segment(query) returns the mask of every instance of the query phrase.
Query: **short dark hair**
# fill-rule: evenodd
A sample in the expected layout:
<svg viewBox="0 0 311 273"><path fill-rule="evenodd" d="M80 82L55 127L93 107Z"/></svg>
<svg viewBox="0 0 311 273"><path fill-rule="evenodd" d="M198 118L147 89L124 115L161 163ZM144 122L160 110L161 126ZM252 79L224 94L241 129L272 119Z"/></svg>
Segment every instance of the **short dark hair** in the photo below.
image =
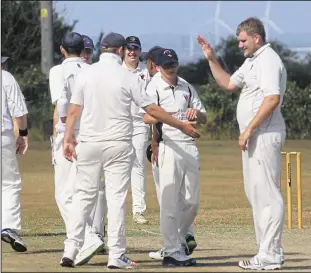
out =
<svg viewBox="0 0 311 273"><path fill-rule="evenodd" d="M67 53L71 55L75 55L80 56L80 55L83 50L84 49L69 48L63 47Z"/></svg>
<svg viewBox="0 0 311 273"><path fill-rule="evenodd" d="M255 17L251 17L249 18L248 18L239 24L236 31L236 33L237 37L240 33L240 32L245 31L248 35L252 35L256 34L260 35L264 43L266 40L266 35L264 25L261 20Z"/></svg>
<svg viewBox="0 0 311 273"><path fill-rule="evenodd" d="M112 53L117 54L117 50L121 47L108 47L106 48L101 48L101 53ZM125 46L122 46L123 49L125 49Z"/></svg>

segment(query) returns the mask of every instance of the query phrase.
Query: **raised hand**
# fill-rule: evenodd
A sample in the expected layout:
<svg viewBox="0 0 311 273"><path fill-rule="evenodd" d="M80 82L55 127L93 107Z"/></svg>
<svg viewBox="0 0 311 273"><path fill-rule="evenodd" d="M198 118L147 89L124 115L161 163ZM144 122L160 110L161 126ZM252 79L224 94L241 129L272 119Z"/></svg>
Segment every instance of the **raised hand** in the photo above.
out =
<svg viewBox="0 0 311 273"><path fill-rule="evenodd" d="M200 46L201 46L202 50L203 53L207 60L214 60L216 58L213 49L209 43L203 36L199 35L197 37L197 41Z"/></svg>

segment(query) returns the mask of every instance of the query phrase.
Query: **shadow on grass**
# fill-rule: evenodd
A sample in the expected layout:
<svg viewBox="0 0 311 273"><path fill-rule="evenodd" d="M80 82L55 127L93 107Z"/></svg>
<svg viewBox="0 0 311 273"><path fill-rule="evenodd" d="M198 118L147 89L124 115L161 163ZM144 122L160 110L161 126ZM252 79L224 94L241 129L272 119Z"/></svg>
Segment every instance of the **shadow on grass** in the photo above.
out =
<svg viewBox="0 0 311 273"><path fill-rule="evenodd" d="M22 237L45 237L60 236L66 236L66 233L64 232L61 232L57 233L39 233L27 234L23 234Z"/></svg>
<svg viewBox="0 0 311 273"><path fill-rule="evenodd" d="M43 249L41 250L28 251L24 253L26 254L41 254L56 253L60 253L64 251L64 249Z"/></svg>
<svg viewBox="0 0 311 273"><path fill-rule="evenodd" d="M295 266L290 267L284 266L283 265L282 270L290 270L299 272L301 270L307 270L307 269L311 270L311 266L309 265L305 266L297 266L293 267Z"/></svg>

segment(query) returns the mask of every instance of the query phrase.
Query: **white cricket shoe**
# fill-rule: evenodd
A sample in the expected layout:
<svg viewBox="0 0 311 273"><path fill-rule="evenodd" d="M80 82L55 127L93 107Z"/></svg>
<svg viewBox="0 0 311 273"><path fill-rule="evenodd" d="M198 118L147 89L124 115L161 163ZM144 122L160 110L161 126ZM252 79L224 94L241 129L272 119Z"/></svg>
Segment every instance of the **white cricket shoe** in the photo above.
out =
<svg viewBox="0 0 311 273"><path fill-rule="evenodd" d="M118 258L109 258L107 266L110 269L129 269L136 268L137 266L137 264L128 258L123 254Z"/></svg>
<svg viewBox="0 0 311 273"><path fill-rule="evenodd" d="M161 248L163 249L157 250L159 251L149 252L149 257L152 259L159 260L163 260L164 255L164 251L163 250L165 249Z"/></svg>
<svg viewBox="0 0 311 273"><path fill-rule="evenodd" d="M133 216L133 220L136 224L140 224L144 225L149 223L149 222L146 218L143 213L137 213Z"/></svg>
<svg viewBox="0 0 311 273"><path fill-rule="evenodd" d="M90 241L86 241L80 250L74 261L74 265L80 266L85 264L89 262L94 255L95 255L101 251L105 248L105 244L102 238L96 234L97 235L92 236L92 240Z"/></svg>
<svg viewBox="0 0 311 273"><path fill-rule="evenodd" d="M248 260L245 260L241 261L238 263L239 267L244 268L242 269L259 270L276 270L281 269L281 264L275 264L265 263L259 260L257 256L254 256L254 257Z"/></svg>

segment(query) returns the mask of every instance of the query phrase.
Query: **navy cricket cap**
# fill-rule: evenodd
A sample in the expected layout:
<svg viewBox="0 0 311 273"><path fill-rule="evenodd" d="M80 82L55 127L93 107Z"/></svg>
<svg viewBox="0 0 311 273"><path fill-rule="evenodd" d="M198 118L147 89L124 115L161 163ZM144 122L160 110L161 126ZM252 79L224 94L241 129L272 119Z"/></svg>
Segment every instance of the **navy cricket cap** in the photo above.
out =
<svg viewBox="0 0 311 273"><path fill-rule="evenodd" d="M146 60L148 60L148 59L157 64L157 55L161 53L162 52L164 48L163 48L159 46L155 46L151 48L146 55Z"/></svg>
<svg viewBox="0 0 311 273"><path fill-rule="evenodd" d="M112 33L107 34L103 39L101 43L102 48L116 48L121 47L126 45L127 43L124 37L120 34L111 32Z"/></svg>
<svg viewBox="0 0 311 273"><path fill-rule="evenodd" d="M126 38L127 46L131 48L136 48L134 47L141 49L141 43L138 37L134 36L130 36Z"/></svg>
<svg viewBox="0 0 311 273"><path fill-rule="evenodd" d="M72 49L81 50L81 52L84 48L84 43L82 35L79 35L81 34L74 32L70 32L72 33L69 33L63 38L62 43L61 45L66 49Z"/></svg>
<svg viewBox="0 0 311 273"><path fill-rule="evenodd" d="M179 64L178 57L176 53L173 49L162 49L157 55L156 60L156 64L164 68L168 68L176 66Z"/></svg>
<svg viewBox="0 0 311 273"><path fill-rule="evenodd" d="M82 36L84 43L84 48L86 49L90 49L95 50L94 44L92 39L89 37L85 35L82 35Z"/></svg>

